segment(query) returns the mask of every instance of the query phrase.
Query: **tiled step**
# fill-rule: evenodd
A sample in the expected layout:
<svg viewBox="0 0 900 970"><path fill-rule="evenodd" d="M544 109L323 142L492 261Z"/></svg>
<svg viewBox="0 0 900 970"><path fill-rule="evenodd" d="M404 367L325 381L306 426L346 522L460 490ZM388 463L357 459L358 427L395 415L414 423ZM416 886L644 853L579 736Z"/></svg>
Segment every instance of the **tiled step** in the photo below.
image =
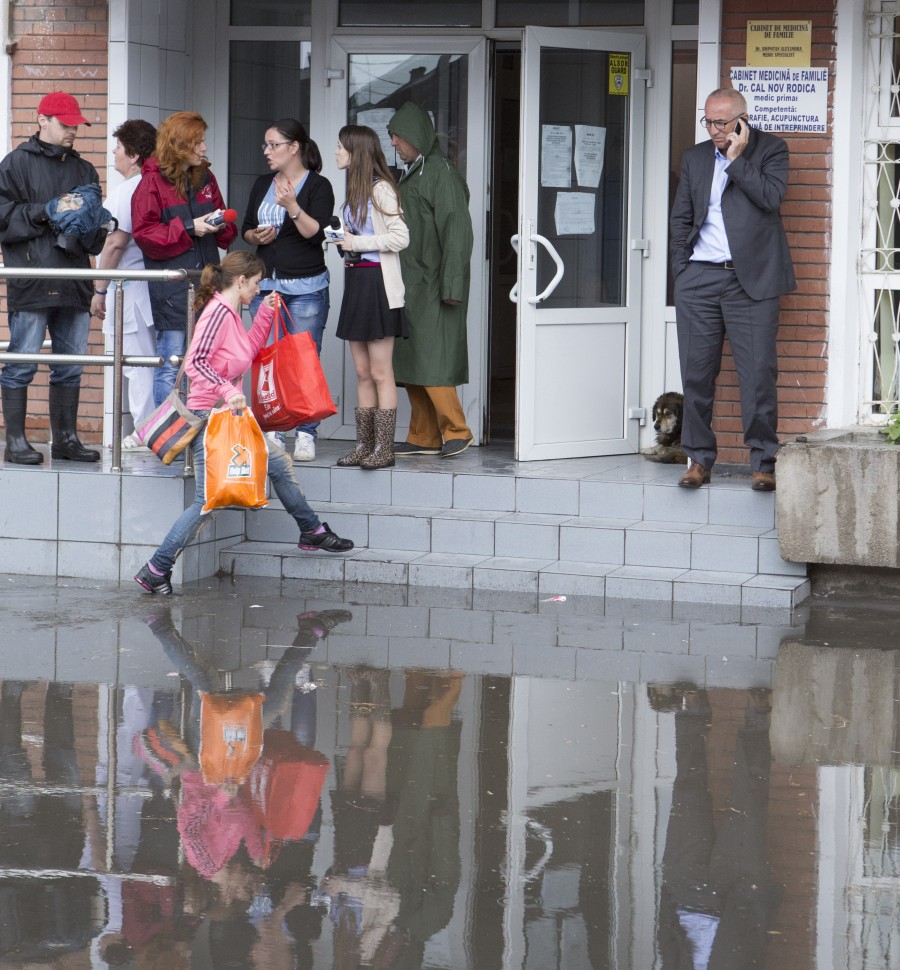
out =
<svg viewBox="0 0 900 970"><path fill-rule="evenodd" d="M809 597L809 582L804 576L603 563L403 550L359 549L344 557L299 551L293 544L245 541L220 552L220 567L228 574L452 588L589 596L623 599L646 599L677 602L791 609Z"/></svg>

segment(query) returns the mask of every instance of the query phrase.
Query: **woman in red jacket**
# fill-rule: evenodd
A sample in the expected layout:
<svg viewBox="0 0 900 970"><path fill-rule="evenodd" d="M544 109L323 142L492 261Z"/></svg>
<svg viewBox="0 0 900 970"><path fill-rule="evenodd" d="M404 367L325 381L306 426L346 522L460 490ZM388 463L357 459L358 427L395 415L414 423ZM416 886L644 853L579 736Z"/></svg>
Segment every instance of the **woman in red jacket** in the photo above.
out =
<svg viewBox="0 0 900 970"><path fill-rule="evenodd" d="M225 223L211 225L208 217L218 213L226 206L206 158L206 123L198 113L183 111L168 116L159 127L155 155L144 163L141 181L132 198L133 239L144 254L145 267L151 270L181 268L200 270L208 264L219 264L219 249L226 250L237 236L236 226ZM159 406L173 387L177 370L167 362L170 356L184 354L188 281L180 282L149 282L149 290L157 341L157 352L167 360L154 374L154 403Z"/></svg>

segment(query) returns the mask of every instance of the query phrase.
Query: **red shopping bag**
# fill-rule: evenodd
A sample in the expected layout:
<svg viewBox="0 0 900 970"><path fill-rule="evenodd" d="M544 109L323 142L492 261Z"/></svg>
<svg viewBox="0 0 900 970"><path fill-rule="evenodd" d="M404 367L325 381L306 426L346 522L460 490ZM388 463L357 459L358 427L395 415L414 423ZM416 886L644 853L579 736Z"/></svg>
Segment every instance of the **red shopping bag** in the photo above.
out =
<svg viewBox="0 0 900 970"><path fill-rule="evenodd" d="M260 508L267 506L266 489L268 454L265 439L252 413L248 410L232 411L226 409L211 411L204 433L205 467L205 502L202 508L203 514L223 507Z"/></svg>
<svg viewBox="0 0 900 970"><path fill-rule="evenodd" d="M304 837L314 816L329 767L328 757L303 745L288 731L268 728L264 734L263 752L251 771L248 783L253 814L272 839L296 841Z"/></svg>
<svg viewBox="0 0 900 970"><path fill-rule="evenodd" d="M291 317L279 298L275 311L275 339L272 344L261 349L252 365L252 409L262 429L266 431L291 430L298 425L318 421L338 412L332 400L312 336L307 332L292 334L286 330L284 315Z"/></svg>

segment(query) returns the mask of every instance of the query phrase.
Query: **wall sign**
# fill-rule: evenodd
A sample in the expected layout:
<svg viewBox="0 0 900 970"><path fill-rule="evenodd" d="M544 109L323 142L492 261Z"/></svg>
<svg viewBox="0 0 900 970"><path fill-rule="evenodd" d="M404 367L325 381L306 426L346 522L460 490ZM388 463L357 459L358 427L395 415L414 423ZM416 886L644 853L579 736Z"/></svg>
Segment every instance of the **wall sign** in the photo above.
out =
<svg viewBox="0 0 900 970"><path fill-rule="evenodd" d="M731 68L731 85L746 98L751 125L765 131L790 132L827 132L827 120L828 68L771 67L767 68L747 66Z"/></svg>
<svg viewBox="0 0 900 970"><path fill-rule="evenodd" d="M746 62L748 66L790 65L797 67L809 67L811 63L811 40L812 26L811 21L748 21L746 39Z"/></svg>

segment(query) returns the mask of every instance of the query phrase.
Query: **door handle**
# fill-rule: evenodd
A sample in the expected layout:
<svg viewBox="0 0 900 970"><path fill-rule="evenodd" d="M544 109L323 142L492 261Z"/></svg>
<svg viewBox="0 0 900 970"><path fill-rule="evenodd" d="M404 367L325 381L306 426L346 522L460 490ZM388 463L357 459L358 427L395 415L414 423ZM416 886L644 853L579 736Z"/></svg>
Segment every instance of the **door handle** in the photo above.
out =
<svg viewBox="0 0 900 970"><path fill-rule="evenodd" d="M515 304L519 303L518 293L519 283L518 278L516 282L512 287L509 294L509 299ZM510 238L510 243L518 258L519 252L519 234L517 233Z"/></svg>
<svg viewBox="0 0 900 970"><path fill-rule="evenodd" d="M535 305L546 299L557 287L564 274L564 265L561 258L553 246L547 238L539 234L533 233L530 237L531 241L539 243L544 246L556 265L557 269L553 278L543 292L533 297L528 297L528 302Z"/></svg>

